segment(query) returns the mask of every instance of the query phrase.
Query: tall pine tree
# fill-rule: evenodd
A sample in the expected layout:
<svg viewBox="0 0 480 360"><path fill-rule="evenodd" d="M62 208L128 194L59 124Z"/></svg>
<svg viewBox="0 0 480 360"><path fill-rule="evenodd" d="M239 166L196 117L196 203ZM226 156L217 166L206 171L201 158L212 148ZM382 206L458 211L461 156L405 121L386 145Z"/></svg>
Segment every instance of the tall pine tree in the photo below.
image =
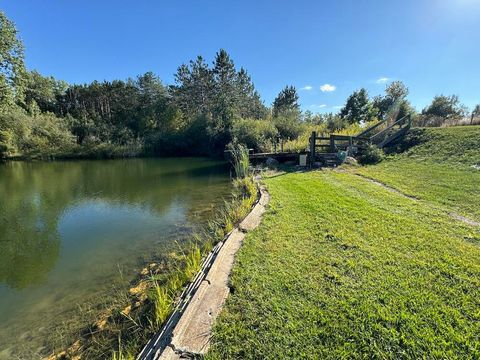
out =
<svg viewBox="0 0 480 360"><path fill-rule="evenodd" d="M299 106L298 101L299 98L295 86L287 86L281 90L277 97L275 99L273 103L273 116L276 117L282 113L294 110L299 110Z"/></svg>

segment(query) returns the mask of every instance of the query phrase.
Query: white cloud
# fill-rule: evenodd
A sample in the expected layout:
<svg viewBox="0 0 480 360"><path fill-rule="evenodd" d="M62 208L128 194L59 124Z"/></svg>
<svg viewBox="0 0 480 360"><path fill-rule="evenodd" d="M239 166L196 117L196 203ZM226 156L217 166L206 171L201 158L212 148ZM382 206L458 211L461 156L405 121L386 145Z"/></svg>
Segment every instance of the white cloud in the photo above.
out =
<svg viewBox="0 0 480 360"><path fill-rule="evenodd" d="M331 108L336 109L340 109L344 107L341 105L336 105L338 106L334 106Z"/></svg>
<svg viewBox="0 0 480 360"><path fill-rule="evenodd" d="M309 91L313 89L313 87L309 85L307 85L301 88L300 89L300 90L304 90Z"/></svg>
<svg viewBox="0 0 480 360"><path fill-rule="evenodd" d="M376 80L377 85L378 84L383 84L387 83L390 79L387 77L382 77Z"/></svg>
<svg viewBox="0 0 480 360"><path fill-rule="evenodd" d="M329 84L325 84L321 86L320 85L320 90L323 92L332 92L336 90L336 86Z"/></svg>
<svg viewBox="0 0 480 360"><path fill-rule="evenodd" d="M314 105L310 105L310 109L311 108L319 109L324 108L328 106L325 104L312 104Z"/></svg>

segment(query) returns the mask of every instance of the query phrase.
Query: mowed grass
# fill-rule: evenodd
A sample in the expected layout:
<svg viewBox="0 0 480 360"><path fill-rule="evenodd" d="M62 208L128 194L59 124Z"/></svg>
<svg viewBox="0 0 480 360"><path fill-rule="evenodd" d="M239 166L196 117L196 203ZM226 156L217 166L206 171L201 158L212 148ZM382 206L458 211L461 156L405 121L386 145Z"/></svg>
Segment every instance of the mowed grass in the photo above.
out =
<svg viewBox="0 0 480 360"><path fill-rule="evenodd" d="M271 195L270 207L258 229L248 234L238 255L231 279L233 292L215 325L212 346L208 354L210 359L290 359L294 358L325 359L480 359L480 229L451 218L443 207L413 200L383 188L351 173L331 171L314 171L302 173L290 173L265 180ZM412 190L412 195L418 195L418 190Z"/></svg>
<svg viewBox="0 0 480 360"><path fill-rule="evenodd" d="M433 163L426 160L421 162L413 159L401 157L386 161L374 166L355 168L354 172L386 184L406 194L428 202L432 204L444 207L445 211L453 212L479 222L480 218L480 171L470 167Z"/></svg>
<svg viewBox="0 0 480 360"><path fill-rule="evenodd" d="M415 129L406 141L417 145L412 146L402 154L390 157L385 161L377 165L357 168L353 171L384 183L395 188L404 193L443 207L447 211L451 211L480 222L480 170L474 168L474 164L480 166L480 126L467 126L463 127Z"/></svg>

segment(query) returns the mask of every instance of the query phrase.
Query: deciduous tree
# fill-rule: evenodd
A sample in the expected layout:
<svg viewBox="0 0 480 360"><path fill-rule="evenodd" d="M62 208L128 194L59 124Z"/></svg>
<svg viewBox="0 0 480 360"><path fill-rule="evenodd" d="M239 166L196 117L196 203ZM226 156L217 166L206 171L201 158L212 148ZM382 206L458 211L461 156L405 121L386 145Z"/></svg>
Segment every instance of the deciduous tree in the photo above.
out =
<svg viewBox="0 0 480 360"><path fill-rule="evenodd" d="M435 96L431 104L422 110L422 114L426 116L432 116L439 117L444 119L448 119L461 117L465 115L465 107L461 104L458 96L456 95L447 96L443 95Z"/></svg>
<svg viewBox="0 0 480 360"><path fill-rule="evenodd" d="M0 112L3 112L12 107L16 103L23 103L25 80L24 49L23 45L18 36L14 23L7 18L4 12L0 11Z"/></svg>
<svg viewBox="0 0 480 360"><path fill-rule="evenodd" d="M349 96L345 105L340 112L340 117L350 123L357 123L369 121L372 118L374 111L372 111L372 105L369 99L367 89L362 88Z"/></svg>

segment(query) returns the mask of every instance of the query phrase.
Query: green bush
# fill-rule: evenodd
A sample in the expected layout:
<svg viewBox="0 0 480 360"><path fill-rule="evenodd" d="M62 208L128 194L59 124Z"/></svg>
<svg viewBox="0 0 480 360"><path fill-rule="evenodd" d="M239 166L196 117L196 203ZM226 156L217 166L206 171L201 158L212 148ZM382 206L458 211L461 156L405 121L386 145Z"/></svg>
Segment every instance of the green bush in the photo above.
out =
<svg viewBox="0 0 480 360"><path fill-rule="evenodd" d="M21 109L14 109L9 112L0 115L0 145L2 156L8 156L17 153L25 155L51 156L59 152L69 151L75 144L74 137L70 132L66 122L63 118L59 118L52 114L48 113L31 116Z"/></svg>
<svg viewBox="0 0 480 360"><path fill-rule="evenodd" d="M245 145L248 148L257 151L268 151L270 146L277 136L278 132L274 124L268 120L246 119L238 119L233 123L232 132L232 136L235 142Z"/></svg>
<svg viewBox="0 0 480 360"><path fill-rule="evenodd" d="M383 150L372 144L368 144L365 149L364 148L358 161L362 164L375 164L381 162L385 156Z"/></svg>
<svg viewBox="0 0 480 360"><path fill-rule="evenodd" d="M301 135L305 128L305 124L300 121L300 115L298 111L291 110L281 113L273 119L275 126L278 131L279 137L284 140L292 140L296 139Z"/></svg>
<svg viewBox="0 0 480 360"><path fill-rule="evenodd" d="M12 143L13 139L13 135L11 131L5 130L0 130L0 158L8 157L14 150Z"/></svg>

